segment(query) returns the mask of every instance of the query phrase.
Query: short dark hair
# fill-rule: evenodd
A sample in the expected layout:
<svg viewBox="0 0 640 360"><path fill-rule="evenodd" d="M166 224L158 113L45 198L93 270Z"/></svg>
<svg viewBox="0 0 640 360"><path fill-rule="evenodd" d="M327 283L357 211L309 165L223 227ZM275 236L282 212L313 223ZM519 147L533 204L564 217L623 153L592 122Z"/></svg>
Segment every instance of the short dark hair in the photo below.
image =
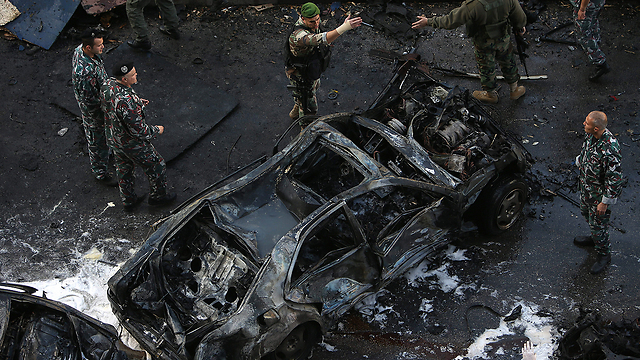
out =
<svg viewBox="0 0 640 360"><path fill-rule="evenodd" d="M592 111L589 115L589 116L592 120L593 125L601 130L606 129L608 124L608 120L606 115L604 112L598 111Z"/></svg>
<svg viewBox="0 0 640 360"><path fill-rule="evenodd" d="M104 34L100 31L97 29L92 28L88 28L83 31L83 32L80 37L81 37L82 43L82 47L90 46L93 47L95 43L95 39L98 38L103 38Z"/></svg>

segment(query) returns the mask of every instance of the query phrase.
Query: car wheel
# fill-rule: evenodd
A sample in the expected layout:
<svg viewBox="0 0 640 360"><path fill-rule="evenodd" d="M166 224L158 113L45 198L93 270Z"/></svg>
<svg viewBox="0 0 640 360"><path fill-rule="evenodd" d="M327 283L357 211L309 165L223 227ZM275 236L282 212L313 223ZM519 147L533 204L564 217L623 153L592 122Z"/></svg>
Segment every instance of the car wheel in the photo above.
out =
<svg viewBox="0 0 640 360"><path fill-rule="evenodd" d="M527 186L523 181L518 178L510 177L498 182L493 186L484 190L479 202L480 216L479 227L482 232L492 235L497 235L511 228L517 221L520 217L527 198Z"/></svg>
<svg viewBox="0 0 640 360"><path fill-rule="evenodd" d="M303 360L308 358L314 345L318 342L320 333L319 332L319 327L313 323L306 323L296 327L281 343L272 354L272 359L281 360Z"/></svg>

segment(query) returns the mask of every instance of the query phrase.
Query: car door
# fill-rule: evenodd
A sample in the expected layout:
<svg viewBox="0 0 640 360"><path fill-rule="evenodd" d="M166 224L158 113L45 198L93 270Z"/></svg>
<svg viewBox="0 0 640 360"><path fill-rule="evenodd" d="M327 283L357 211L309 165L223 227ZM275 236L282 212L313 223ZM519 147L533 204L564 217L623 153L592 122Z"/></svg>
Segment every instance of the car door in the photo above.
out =
<svg viewBox="0 0 640 360"><path fill-rule="evenodd" d="M345 202L341 201L323 214L320 219L313 224L302 234L295 258L289 272L289 291L286 296L290 300L303 303L317 303L322 304L322 314L341 314L341 309L345 310L349 308L352 302L362 294L376 285L380 279L381 263L379 258L364 239L360 226Z"/></svg>

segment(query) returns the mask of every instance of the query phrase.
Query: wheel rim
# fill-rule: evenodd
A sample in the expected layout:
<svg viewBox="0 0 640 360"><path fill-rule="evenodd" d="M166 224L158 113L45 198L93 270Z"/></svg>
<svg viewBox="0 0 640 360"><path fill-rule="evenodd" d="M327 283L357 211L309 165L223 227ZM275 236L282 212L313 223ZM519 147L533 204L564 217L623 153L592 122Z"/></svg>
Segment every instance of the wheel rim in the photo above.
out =
<svg viewBox="0 0 640 360"><path fill-rule="evenodd" d="M306 334L307 330L305 326L299 326L292 331L282 342L275 351L276 359L281 360L293 360L300 359L309 344Z"/></svg>
<svg viewBox="0 0 640 360"><path fill-rule="evenodd" d="M519 189L513 189L504 197L497 215L496 222L499 229L505 230L511 227L517 220L524 205L524 193Z"/></svg>

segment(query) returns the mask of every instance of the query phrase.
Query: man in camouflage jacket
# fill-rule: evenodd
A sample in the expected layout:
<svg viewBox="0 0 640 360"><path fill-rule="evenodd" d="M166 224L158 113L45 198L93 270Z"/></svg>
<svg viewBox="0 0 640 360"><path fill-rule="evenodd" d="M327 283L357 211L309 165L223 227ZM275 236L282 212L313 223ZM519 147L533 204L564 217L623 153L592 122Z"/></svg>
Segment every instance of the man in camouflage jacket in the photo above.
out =
<svg viewBox="0 0 640 360"><path fill-rule="evenodd" d="M176 199L176 193L167 193L166 168L165 161L150 141L158 134L164 134L164 127L160 125L147 125L145 119L145 106L150 102L137 96L139 95L130 87L137 82L137 72L132 63L118 63L113 70L114 77L107 80L101 88L101 97L102 107L107 117L106 124L107 141L114 154L115 162L121 197L125 210L130 211L143 200L144 196L137 196L135 192L135 185L134 168L136 164L141 166L148 178L150 187L149 204L156 206L167 204Z"/></svg>
<svg viewBox="0 0 640 360"><path fill-rule="evenodd" d="M595 67L594 71L589 75L589 81L594 81L610 71L610 67L607 63L605 54L601 49L599 44L601 39L600 29L598 17L605 4L605 0L570 0L573 7L573 15L575 27L576 39L578 43L587 54L589 60Z"/></svg>
<svg viewBox="0 0 640 360"><path fill-rule="evenodd" d="M605 113L598 111L593 111L588 115L583 123L586 135L580 154L576 158L576 164L579 170L579 183L581 204L580 208L582 214L588 222L591 232L591 236L579 236L574 239L575 244L583 246L594 246L598 254L597 259L591 270L592 275L602 272L611 261L608 227L611 214L609 206L616 203L622 189L623 181L621 170L621 157L619 144L612 134L606 127L608 122Z"/></svg>
<svg viewBox="0 0 640 360"><path fill-rule="evenodd" d="M106 142L104 121L104 114L100 106L99 94L101 85L108 77L101 57L104 47L102 34L93 29L88 29L81 35L82 44L75 48L72 59L72 81L75 97L78 103L82 116L83 125L88 145L88 151L92 171L96 179L105 185L114 186L118 184L108 175L107 166L109 154L109 149Z"/></svg>
<svg viewBox="0 0 640 360"><path fill-rule="evenodd" d="M483 90L473 92L473 96L478 100L489 103L498 103L496 76L496 61L499 65L504 77L510 88L510 98L515 101L525 94L525 88L518 85L519 75L510 35L510 27L517 29L522 36L526 31L526 15L517 0L465 0L461 6L453 10L447 15L428 18L423 15L418 17L417 21L411 26L416 29L428 26L451 30L465 24L468 36L473 38L476 61L479 69L481 85Z"/></svg>
<svg viewBox="0 0 640 360"><path fill-rule="evenodd" d="M306 3L301 6L300 17L294 26L294 30L290 35L288 41L289 46L288 50L293 58L285 66L286 74L293 90L294 106L290 113L290 117L294 120L302 116L316 114L318 108L316 94L320 82L319 78L311 79L306 77L303 70L296 63L305 66L309 56L321 46L327 46L345 32L361 25L362 21L360 17L352 18L348 16L342 25L335 29L327 32L321 32L319 28L320 24L320 10L314 3Z"/></svg>

